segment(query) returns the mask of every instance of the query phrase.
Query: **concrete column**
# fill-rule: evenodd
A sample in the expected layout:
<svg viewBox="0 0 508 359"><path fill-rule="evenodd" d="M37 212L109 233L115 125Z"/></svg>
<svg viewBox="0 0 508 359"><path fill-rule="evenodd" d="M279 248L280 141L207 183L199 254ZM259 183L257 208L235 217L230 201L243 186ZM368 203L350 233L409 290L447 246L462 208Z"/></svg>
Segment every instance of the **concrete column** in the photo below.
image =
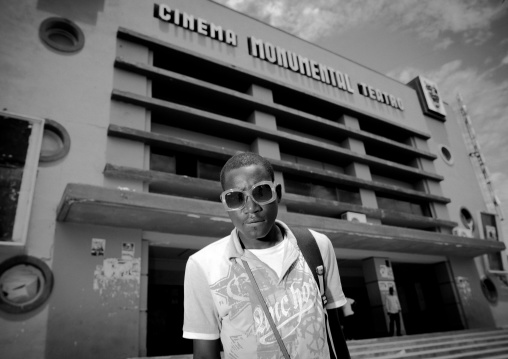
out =
<svg viewBox="0 0 508 359"><path fill-rule="evenodd" d="M149 169L149 147L140 142L134 142L129 140L111 137L107 138L106 161L118 165L126 166L141 169ZM111 101L110 123L135 129L145 131L150 131L150 112L142 107L121 102L115 101ZM119 69L115 69L113 80L113 87L118 90L127 91L136 94L149 97L151 96L151 90L150 81L146 76L137 74ZM132 43L128 41L117 40L117 55L125 59L139 63L150 65L152 63L150 50L145 46ZM147 186L139 180L114 178L104 176L104 186L113 188L122 187L140 192L147 191Z"/></svg>
<svg viewBox="0 0 508 359"><path fill-rule="evenodd" d="M256 153L268 159L273 159L280 160L281 158L279 145L277 142L260 138L256 138L251 145L251 151ZM276 119L273 115L258 111L254 111L249 118L249 121L257 126L274 131L277 131ZM273 102L272 90L264 88L257 85L252 85L247 92L249 94L258 99L269 102ZM283 173L279 171L275 171L275 182L282 184L282 193L285 193ZM287 211L286 206L282 205L279 205L279 211Z"/></svg>
<svg viewBox="0 0 508 359"><path fill-rule="evenodd" d="M431 194L443 196L442 188L440 182L429 179L423 179L416 184L415 189ZM437 203L430 203L429 206L432 217L446 220L450 219L449 211L445 204ZM414 166L420 170L432 173L436 173L434 162L432 160L421 158L417 158L413 163ZM409 145L419 149L429 151L427 141L416 137L411 137L409 140ZM441 228L441 231L451 233L451 229L447 228Z"/></svg>
<svg viewBox="0 0 508 359"><path fill-rule="evenodd" d="M418 149L426 151L429 151L429 148L427 140L424 139L419 137L418 137L413 136L408 139L407 144Z"/></svg>
<svg viewBox="0 0 508 359"><path fill-rule="evenodd" d="M415 184L415 189L427 193L438 195L443 195L441 186L439 182L432 180L428 179L424 179ZM429 207L432 217L446 220L450 219L448 208L446 204L440 203L430 203ZM440 228L440 231L444 233L451 233L451 229L446 227L447 228Z"/></svg>
<svg viewBox="0 0 508 359"><path fill-rule="evenodd" d="M363 260L362 264L365 283L369 298L374 325L374 331L377 336L386 336L389 331L389 318L385 309L385 301L390 287L394 287L395 295L397 294L393 272L391 264L388 258L371 257ZM401 316L401 332L405 332L402 315Z"/></svg>
<svg viewBox="0 0 508 359"><path fill-rule="evenodd" d="M361 163L354 162L344 169L346 174L366 180L371 181L372 179L369 166ZM378 208L377 199L374 191L366 189L359 189L360 196L363 207ZM365 155L366 153L364 145L362 141L352 138L348 138L342 142L342 147L343 147L359 154ZM344 115L339 118L338 122L348 127L356 129L360 129L359 123L358 119L352 117L347 115ZM378 219L369 217L367 222L379 224L382 222Z"/></svg>

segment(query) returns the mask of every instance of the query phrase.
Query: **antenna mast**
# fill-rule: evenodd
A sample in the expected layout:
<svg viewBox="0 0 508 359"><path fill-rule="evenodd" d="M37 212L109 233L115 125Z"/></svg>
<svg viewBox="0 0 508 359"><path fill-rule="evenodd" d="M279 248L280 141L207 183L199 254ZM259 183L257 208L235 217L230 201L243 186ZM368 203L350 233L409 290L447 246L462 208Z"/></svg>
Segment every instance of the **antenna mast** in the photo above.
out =
<svg viewBox="0 0 508 359"><path fill-rule="evenodd" d="M457 99L462 117L464 121L467 132L467 136L465 135L467 147L469 151L469 155L472 161L482 192L486 204L489 211L496 212L501 220L504 220L502 209L500 205L501 204L499 199L495 193L492 183L491 177L484 158L481 152L480 146L476 138L476 134L473 127L472 122L468 113L465 105L459 92L457 95Z"/></svg>

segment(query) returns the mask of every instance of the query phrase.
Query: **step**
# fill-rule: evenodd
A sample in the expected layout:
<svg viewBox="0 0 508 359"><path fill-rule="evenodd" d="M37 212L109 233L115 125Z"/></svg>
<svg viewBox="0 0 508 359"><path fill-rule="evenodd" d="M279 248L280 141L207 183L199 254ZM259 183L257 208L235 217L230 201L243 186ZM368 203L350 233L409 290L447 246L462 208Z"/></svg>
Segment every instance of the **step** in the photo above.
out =
<svg viewBox="0 0 508 359"><path fill-rule="evenodd" d="M356 358L361 358L361 354L365 354L391 352L404 349L411 351L425 349L454 348L466 344L473 344L477 343L481 344L485 343L494 343L499 341L508 340L508 331L487 336L468 338L463 337L457 338L444 337L426 338L412 341L396 342L398 341L377 344L373 344L365 346L350 347L349 350L351 355L355 355Z"/></svg>
<svg viewBox="0 0 508 359"><path fill-rule="evenodd" d="M439 338L452 338L475 337L482 337L498 333L508 333L508 330L504 329L498 329L490 328L488 329L480 329L468 330L452 331L432 333L409 335L398 337L389 337L365 339L349 341L347 343L349 348L354 348L364 346L369 346L377 344L396 342L428 340Z"/></svg>
<svg viewBox="0 0 508 359"><path fill-rule="evenodd" d="M465 353L459 353L450 355L440 356L433 356L433 358L440 359L508 359L508 348L505 348L499 349L494 349L473 351ZM413 355L409 356L404 352L402 351L396 355L390 356L380 357L375 358L377 359L418 359L423 357Z"/></svg>
<svg viewBox="0 0 508 359"><path fill-rule="evenodd" d="M508 340L495 344L478 345L476 344L462 346L461 348L449 349L447 348L443 349L429 350L410 352L405 349L394 350L393 353L377 355L378 353L363 356L351 355L352 359L362 358L365 359L369 358L382 359L391 359L398 358L415 359L432 358L445 359L466 358L470 359L477 358L489 358L496 356L504 357L504 359L508 358Z"/></svg>
<svg viewBox="0 0 508 359"><path fill-rule="evenodd" d="M423 345L411 346L391 346L390 348L380 349L373 348L369 350L366 349L360 352L350 351L351 356L357 359L375 357L394 354L403 350L408 353L414 353L432 351L446 351L451 352L461 350L465 347L470 348L481 348L485 347L490 348L504 345L508 347L508 337L501 341L499 340L479 341L470 342L464 341L450 345L447 343L442 343L438 344L428 343Z"/></svg>

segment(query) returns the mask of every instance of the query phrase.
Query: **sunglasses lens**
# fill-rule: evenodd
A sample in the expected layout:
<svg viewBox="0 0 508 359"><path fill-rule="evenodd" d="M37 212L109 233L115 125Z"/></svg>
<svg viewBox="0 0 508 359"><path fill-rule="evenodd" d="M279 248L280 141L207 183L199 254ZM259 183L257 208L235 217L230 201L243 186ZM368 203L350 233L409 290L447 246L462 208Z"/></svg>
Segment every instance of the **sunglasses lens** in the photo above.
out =
<svg viewBox="0 0 508 359"><path fill-rule="evenodd" d="M245 198L243 193L239 191L232 191L234 192L230 192L225 195L225 202L229 209L236 209L242 207L244 203Z"/></svg>
<svg viewBox="0 0 508 359"><path fill-rule="evenodd" d="M260 203L266 202L271 200L273 195L272 189L271 189L270 185L266 184L262 184L252 189L252 195L255 200Z"/></svg>

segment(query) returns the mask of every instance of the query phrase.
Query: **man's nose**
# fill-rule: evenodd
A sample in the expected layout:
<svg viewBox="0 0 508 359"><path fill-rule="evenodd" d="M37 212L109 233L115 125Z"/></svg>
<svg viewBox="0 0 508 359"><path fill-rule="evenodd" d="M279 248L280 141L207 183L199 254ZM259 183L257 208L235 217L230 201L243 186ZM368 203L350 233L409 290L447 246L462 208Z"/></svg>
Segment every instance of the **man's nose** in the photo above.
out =
<svg viewBox="0 0 508 359"><path fill-rule="evenodd" d="M247 213L251 213L259 211L262 208L256 202L252 200L251 196L247 196L246 200L245 207L244 207Z"/></svg>

